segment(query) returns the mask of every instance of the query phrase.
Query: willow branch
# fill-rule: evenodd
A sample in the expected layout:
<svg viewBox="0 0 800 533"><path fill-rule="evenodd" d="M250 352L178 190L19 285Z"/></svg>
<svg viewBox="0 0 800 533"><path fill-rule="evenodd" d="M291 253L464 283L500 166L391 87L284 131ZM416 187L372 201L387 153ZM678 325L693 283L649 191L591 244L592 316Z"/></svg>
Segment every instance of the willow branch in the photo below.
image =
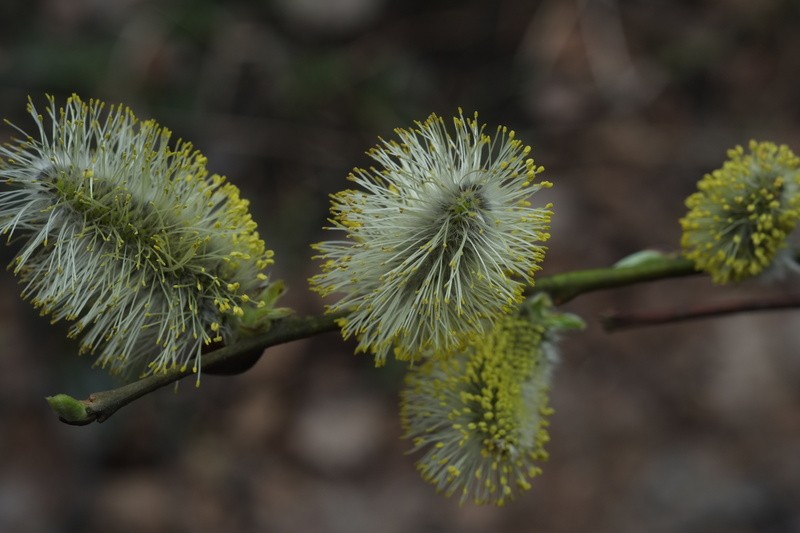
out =
<svg viewBox="0 0 800 533"><path fill-rule="evenodd" d="M332 315L328 316L291 316L275 321L270 330L265 333L244 339L234 345L216 350L203 356L202 363L202 370L212 370L216 367L244 357L250 357L254 349L261 351L268 347L312 336L337 329L336 320L341 316ZM72 400L83 405L85 413L80 416L64 416L57 410L63 422L74 425L84 425L94 422L103 422L124 406L149 393L176 382L195 373L190 369L175 368L171 370L146 377L115 389L90 394L86 400Z"/></svg>
<svg viewBox="0 0 800 533"><path fill-rule="evenodd" d="M626 329L675 323L706 318L712 318L743 313L796 309L800 308L800 297L794 295L793 297L774 300L751 301L692 308L681 310L662 310L633 313L619 313L609 314L601 317L601 323L606 331L611 332Z"/></svg>
<svg viewBox="0 0 800 533"><path fill-rule="evenodd" d="M582 294L595 291L620 287L645 282L671 278L682 277L698 274L692 262L683 258L665 256L657 259L651 259L643 264L629 267L592 269L575 271L543 277L537 280L531 292L544 292L549 294L555 304L562 304L569 301Z"/></svg>
<svg viewBox="0 0 800 533"><path fill-rule="evenodd" d="M588 292L630 285L637 283L690 275L695 273L692 263L684 259L664 257L634 267L591 269L541 277L531 292L547 292L555 303L563 303ZM205 354L202 359L202 372L210 372L243 364L248 367L254 363L268 347L337 329L336 320L343 315L293 317L292 316L275 321L270 330L263 334L244 339L234 345ZM149 376L115 389L90 394L86 400L77 400L65 395L57 395L59 403L51 401L51 405L64 423L83 425L95 422L103 422L124 406L147 394L194 374L191 369L175 369ZM70 408L59 409L60 401L66 402Z"/></svg>

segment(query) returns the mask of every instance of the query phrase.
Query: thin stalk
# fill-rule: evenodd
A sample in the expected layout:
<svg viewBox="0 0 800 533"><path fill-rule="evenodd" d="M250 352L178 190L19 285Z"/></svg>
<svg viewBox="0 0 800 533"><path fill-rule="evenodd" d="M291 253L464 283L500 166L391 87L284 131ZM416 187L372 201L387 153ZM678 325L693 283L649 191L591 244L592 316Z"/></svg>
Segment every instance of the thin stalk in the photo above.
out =
<svg viewBox="0 0 800 533"><path fill-rule="evenodd" d="M621 268L605 268L576 271L541 277L528 293L544 292L549 294L556 304L564 303L582 294L645 282L692 275L696 272L691 262L684 258L665 257L652 259L641 265ZM270 330L263 334L244 339L234 345L216 350L203 356L202 371L214 372L215 368L237 367L237 364L249 367L259 358L265 349L275 345L312 336L337 329L336 321L343 315L326 315L322 316L291 316L275 321ZM59 416L66 424L81 425L105 421L122 407L147 394L194 374L191 369L175 369L147 377L111 390L93 393L85 400L72 400L85 405L85 416Z"/></svg>

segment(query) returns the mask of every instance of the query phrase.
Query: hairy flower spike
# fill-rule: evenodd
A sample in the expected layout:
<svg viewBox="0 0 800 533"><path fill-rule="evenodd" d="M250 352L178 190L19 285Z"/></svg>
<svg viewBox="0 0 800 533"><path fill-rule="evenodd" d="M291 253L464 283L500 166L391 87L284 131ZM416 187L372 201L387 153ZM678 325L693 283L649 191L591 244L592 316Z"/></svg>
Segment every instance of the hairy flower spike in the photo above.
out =
<svg viewBox="0 0 800 533"><path fill-rule="evenodd" d="M729 158L721 168L703 177L698 184L698 190L685 200L690 212L680 221L683 231L681 243L686 257L694 262L698 269L708 272L715 283L737 282L759 274L771 265L800 218L800 161L786 145L777 146L773 143L750 141L747 154L740 145L728 152Z"/></svg>
<svg viewBox="0 0 800 533"><path fill-rule="evenodd" d="M462 503L469 500L479 504L503 504L513 498L517 491L530 489L530 479L540 473L539 462L547 458L544 446L549 439L547 417L553 412L548 406L548 392L556 351L542 349L545 327L526 318L514 315L502 318L491 333L466 350L448 359L427 361L409 372L401 400L401 416L406 435L414 443L413 451L427 450L417 466L423 477L449 496L458 493Z"/></svg>
<svg viewBox="0 0 800 533"><path fill-rule="evenodd" d="M513 498L518 491L530 489L530 480L540 472L538 463L548 457L543 446L549 441L547 417L553 413L548 406L548 395L553 369L559 358L557 347L561 332L584 328L584 322L573 314L555 312L548 296L539 294L528 299L516 313L502 318L490 333L451 358L430 360L409 370L401 397L401 419L408 438L413 440L413 451L426 450L417 465L423 477L449 496L458 493L462 503L470 499L476 503L502 505Z"/></svg>
<svg viewBox="0 0 800 533"><path fill-rule="evenodd" d="M311 278L312 287L323 295L341 292L344 296L327 310L348 313L341 323L345 338L353 334L360 340L358 350L374 352L377 364L382 364L392 348L399 359L412 359L431 354L447 355L459 349L520 303L525 283L531 284L544 254L551 207L531 208L527 199L535 190L552 185L547 182L532 183L543 169L528 157L530 149L515 138L514 132L499 126L494 136L487 135L476 117L468 118L458 114L451 134L442 118L433 115L410 130L396 129L399 141L383 140L368 153L381 167L354 170L350 177L362 190L346 190L332 196L333 230L344 232L346 240L317 243L323 273Z"/></svg>
<svg viewBox="0 0 800 533"><path fill-rule="evenodd" d="M260 271L272 262L272 252L266 249L238 189L217 175L208 176L205 157L186 142L169 143L170 132L151 120L139 122L128 108L120 106L105 110L102 102L91 100L87 103L74 94L60 110L49 96L45 119L29 101L28 109L37 128L36 138L15 127L25 137L0 148L0 181L9 187L0 193L0 232L23 243L11 267L24 287L21 294L55 322L63 319L75 321L69 335L82 335L80 350L98 354L97 364L124 375L161 372L174 367L192 367L199 372L198 360L205 345L233 340L243 309L255 308L271 287Z"/></svg>

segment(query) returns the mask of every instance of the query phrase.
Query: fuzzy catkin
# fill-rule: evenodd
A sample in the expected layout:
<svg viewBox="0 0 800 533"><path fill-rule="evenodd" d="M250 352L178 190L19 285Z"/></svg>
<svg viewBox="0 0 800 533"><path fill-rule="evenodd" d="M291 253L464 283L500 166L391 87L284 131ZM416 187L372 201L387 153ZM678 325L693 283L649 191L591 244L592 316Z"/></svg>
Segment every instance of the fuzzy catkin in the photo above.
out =
<svg viewBox="0 0 800 533"><path fill-rule="evenodd" d="M11 267L22 285L22 296L54 321L71 320L70 336L80 336L81 351L96 354L98 365L128 378L178 367L198 369L203 348L214 343L228 343L236 337L238 322L254 309L266 317L271 312L262 297L271 288L264 270L273 261L237 188L206 169L206 158L186 141L171 142L169 131L151 120L141 122L124 106L107 108L98 100L83 101L75 94L59 109L51 96L42 115L30 100L28 109L36 128L34 136L12 125L23 136L0 149L0 232L20 246Z"/></svg>
<svg viewBox="0 0 800 533"><path fill-rule="evenodd" d="M778 146L773 143L750 141L747 152L740 145L728 151L728 159L722 167L704 176L698 183L698 190L687 198L686 204L690 211L679 221L683 230L681 241L684 255L695 263L697 268L708 273L716 284L736 282L759 275L771 267L800 218L800 159L785 145Z"/></svg>
<svg viewBox="0 0 800 533"><path fill-rule="evenodd" d="M443 119L435 115L409 129L396 129L398 140L383 140L367 154L379 164L376 168L355 169L349 177L360 189L340 191L331 198L332 229L343 238L315 244L323 271L311 279L312 288L323 295L340 294L340 299L328 307L328 311L347 314L340 322L344 337L354 335L359 341L357 351L372 352L379 366L393 350L398 359L414 360L433 355L445 356L464 347L519 304L525 286L531 284L546 250L542 244L549 236L550 205L534 209L527 199L550 182L533 182L543 170L530 156L531 149L516 138L515 132L501 126L490 136L476 118L457 115L450 130Z"/></svg>
<svg viewBox="0 0 800 533"><path fill-rule="evenodd" d="M424 478L448 496L458 495L461 502L502 505L515 497L518 491L531 489L531 479L541 472L539 464L548 457L544 447L549 440L547 419L552 413L548 400L552 369L557 359L554 346L545 342L546 327L528 318L512 315L499 320L494 330L471 346L446 360L430 360L409 370L401 398L401 417L406 437L413 442L413 451L424 452L416 466Z"/></svg>

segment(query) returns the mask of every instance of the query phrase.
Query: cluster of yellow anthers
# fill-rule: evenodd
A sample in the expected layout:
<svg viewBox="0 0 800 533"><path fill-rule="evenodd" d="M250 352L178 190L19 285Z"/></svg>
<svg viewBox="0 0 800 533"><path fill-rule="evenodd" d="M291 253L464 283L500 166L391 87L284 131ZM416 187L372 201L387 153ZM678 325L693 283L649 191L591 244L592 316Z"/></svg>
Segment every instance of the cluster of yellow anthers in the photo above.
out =
<svg viewBox="0 0 800 533"><path fill-rule="evenodd" d="M690 212L680 221L683 229L682 244L685 256L693 261L698 269L708 272L715 283L737 282L760 274L774 263L788 236L800 219L800 159L785 145L777 146L773 143L750 141L748 153L740 146L728 151L729 158L722 167L703 177L698 184L698 190L685 201Z"/></svg>
<svg viewBox="0 0 800 533"><path fill-rule="evenodd" d="M548 440L547 417L553 412L548 406L548 392L555 353L543 347L545 327L528 317L512 315L499 320L493 331L480 341L448 359L428 361L410 370L402 396L401 417L408 438L412 439L414 450L426 450L417 467L424 477L447 495L459 494L462 503L471 500L477 503L502 505L514 497L518 491L530 489L530 479L540 473L539 462L547 458L544 446Z"/></svg>
<svg viewBox="0 0 800 533"><path fill-rule="evenodd" d="M272 263L272 252L266 249L238 189L219 176L208 176L206 158L185 141L170 144L170 132L151 120L139 122L130 109L120 106L105 110L103 102L92 100L86 103L74 94L61 109L50 96L46 112L48 120L29 102L38 138L14 126L24 137L0 149L0 181L9 187L0 193L0 232L23 242L12 266L24 288L22 294L54 320L74 321L70 335L81 335L82 352L98 353L97 364L128 377L191 365L195 368L204 346L233 340L241 322L269 316L274 298L262 298L275 292L263 270Z"/></svg>
<svg viewBox="0 0 800 533"><path fill-rule="evenodd" d="M500 126L493 137L486 134L476 115L468 119L461 114L453 119L452 134L442 118L432 115L412 129L396 129L399 141L383 140L367 154L379 164L379 168L355 169L349 178L361 187L357 190L346 190L332 196L332 230L342 233L343 239L315 244L324 271L311 279L312 287L323 295L338 293L343 296L327 310L347 313L341 324L344 337L354 335L359 339L358 351L372 351L379 366L393 349L397 358L410 360L453 353L482 335L496 320L512 311L520 303L524 287L532 282L544 254L551 205L533 209L527 198L550 182L533 182L542 169L530 157L530 148L517 139L514 132Z"/></svg>

